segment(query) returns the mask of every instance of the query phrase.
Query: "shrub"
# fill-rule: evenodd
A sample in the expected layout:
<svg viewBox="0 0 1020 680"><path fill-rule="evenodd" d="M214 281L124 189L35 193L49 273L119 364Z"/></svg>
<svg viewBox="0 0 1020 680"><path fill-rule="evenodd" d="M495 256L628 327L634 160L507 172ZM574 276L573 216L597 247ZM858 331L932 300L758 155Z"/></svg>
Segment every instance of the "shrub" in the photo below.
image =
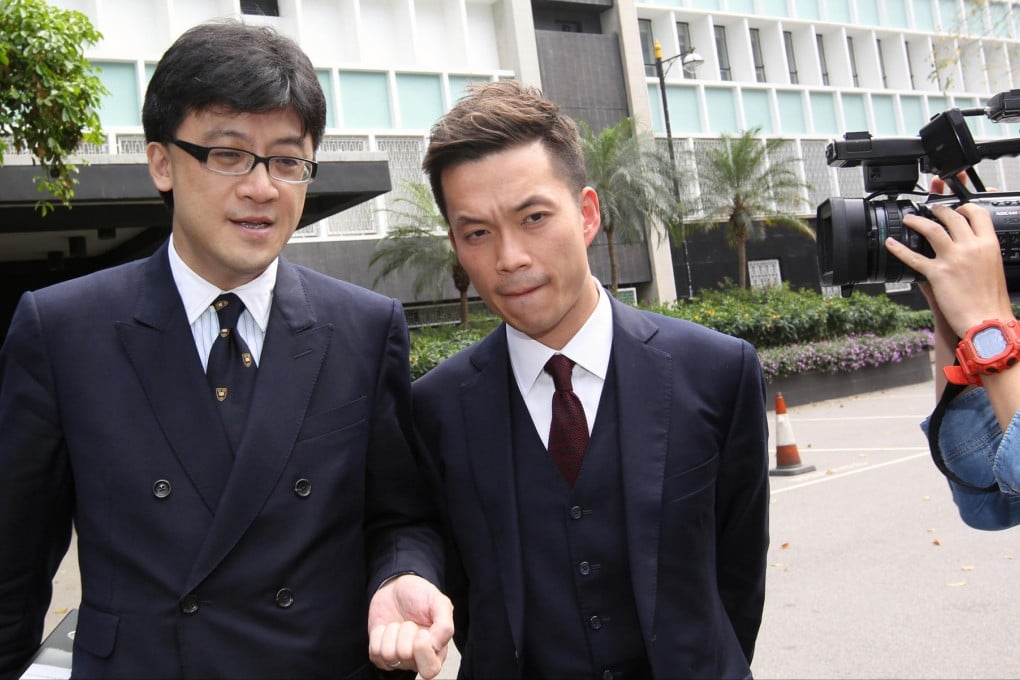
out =
<svg viewBox="0 0 1020 680"><path fill-rule="evenodd" d="M749 291L743 291L726 284L719 290L705 292L688 301L678 301L673 304L650 307L653 311L693 321L727 334L743 338L759 349L808 342L813 342L857 334L886 335L898 329L930 327L930 312L927 313L928 325L912 311L891 301L885 296L870 296L856 291L850 298L828 297L807 290L791 291L786 284L780 287Z"/></svg>
<svg viewBox="0 0 1020 680"><path fill-rule="evenodd" d="M411 334L410 363L412 380L420 377L447 358L485 337L500 322L496 316L475 315L470 318L467 329L463 329L459 326L445 326L427 327L413 330Z"/></svg>
<svg viewBox="0 0 1020 680"><path fill-rule="evenodd" d="M932 316L930 311L912 311L883 296L871 296L856 292L850 298L828 297L809 291L791 291L787 286L755 291L742 291L731 285L703 293L691 300L644 308L670 316L687 319L724 333L745 339L757 348L767 380L808 371L838 372L898 361L932 347ZM413 378L419 377L449 356L483 338L500 322L495 316L473 316L467 330L447 326L418 329L411 334L411 369Z"/></svg>

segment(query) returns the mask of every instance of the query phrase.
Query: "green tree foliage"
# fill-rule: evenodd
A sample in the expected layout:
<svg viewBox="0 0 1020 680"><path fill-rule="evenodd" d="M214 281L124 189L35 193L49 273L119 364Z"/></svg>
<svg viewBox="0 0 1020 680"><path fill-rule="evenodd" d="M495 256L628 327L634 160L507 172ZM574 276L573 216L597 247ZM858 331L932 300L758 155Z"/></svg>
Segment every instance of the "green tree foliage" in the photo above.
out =
<svg viewBox="0 0 1020 680"><path fill-rule="evenodd" d="M611 291L617 293L619 280L616 246L618 240L665 235L658 225L674 221L681 208L672 185L672 166L657 150L652 135L639 132L632 117L625 117L616 125L595 133L583 120L580 124L582 142L589 185L595 189L599 197L601 216L601 229L605 233L610 264Z"/></svg>
<svg viewBox="0 0 1020 680"><path fill-rule="evenodd" d="M408 196L395 199L392 207L385 210L389 218L389 229L386 237L380 240L370 262L371 266L379 265L380 269L375 279L375 283L398 271L409 269L415 271L414 290L416 296L430 288L438 298L446 276L450 276L460 296L460 311L461 327L466 328L468 321L468 292L470 277L458 260L446 235L447 226L428 186L419 182L408 182L403 184Z"/></svg>
<svg viewBox="0 0 1020 680"><path fill-rule="evenodd" d="M747 265L746 242L764 239L767 229L777 227L793 229L815 239L815 234L808 224L794 214L782 211L781 206L803 204L803 192L809 186L801 181L791 166L778 163L788 142L780 139L759 139L760 129L756 127L737 136L723 134L719 146L706 150L704 161L699 158L700 203L703 211L702 224L705 228L725 227L727 244L737 250L739 273L738 280L740 289L747 289Z"/></svg>
<svg viewBox="0 0 1020 680"><path fill-rule="evenodd" d="M98 144L104 141L97 110L101 99L107 91L84 55L84 48L99 41L101 37L83 13L55 8L40 0L0 0L0 166L10 146L17 152L27 150L44 171L35 181L40 192L49 192L69 206L76 180L77 168L67 160L81 141ZM44 214L51 205L43 199L39 204Z"/></svg>

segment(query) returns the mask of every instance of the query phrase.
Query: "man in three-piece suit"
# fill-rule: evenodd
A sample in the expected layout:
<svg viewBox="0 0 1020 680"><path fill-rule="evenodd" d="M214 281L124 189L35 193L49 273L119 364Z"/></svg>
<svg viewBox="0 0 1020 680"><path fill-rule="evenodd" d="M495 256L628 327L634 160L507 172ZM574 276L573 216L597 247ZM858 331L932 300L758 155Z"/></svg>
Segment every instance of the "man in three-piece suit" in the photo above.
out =
<svg viewBox="0 0 1020 680"><path fill-rule="evenodd" d="M639 311L613 300L592 276L585 251L600 227L600 201L587 181L576 126L538 92L511 81L478 86L433 127L424 165L458 257L482 298L505 322L495 332L423 376L413 384L413 412L447 530L447 592L453 598L462 677L631 678L747 678L762 613L767 535L767 433L762 376L754 350L745 342L687 322Z"/></svg>
<svg viewBox="0 0 1020 680"><path fill-rule="evenodd" d="M152 76L143 112L150 175L172 210L172 238L150 258L23 295L0 358L0 677L15 675L39 643L55 570L66 550L74 520L83 591L74 646L73 672L76 677L371 677L369 629L411 619L405 639L380 640L371 657L378 665L437 674L452 630L452 610L435 586L442 563L441 541L429 522L412 451L407 331L399 302L290 264L278 256L299 222L325 124L325 100L311 63L294 42L268 30L225 21L188 30L167 52ZM227 322L221 310L242 310Z"/></svg>

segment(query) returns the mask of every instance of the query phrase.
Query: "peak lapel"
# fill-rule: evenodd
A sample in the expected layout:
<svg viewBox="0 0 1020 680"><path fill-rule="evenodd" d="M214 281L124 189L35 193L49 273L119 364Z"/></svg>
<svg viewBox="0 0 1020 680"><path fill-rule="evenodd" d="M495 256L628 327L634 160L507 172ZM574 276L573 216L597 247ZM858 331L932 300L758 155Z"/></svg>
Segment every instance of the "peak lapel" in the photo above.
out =
<svg viewBox="0 0 1020 680"><path fill-rule="evenodd" d="M222 561L248 528L277 484L291 454L333 333L332 325L318 325L296 269L281 257L263 352L259 365L248 421L231 475L215 518L190 575L188 588L193 589Z"/></svg>
<svg viewBox="0 0 1020 680"><path fill-rule="evenodd" d="M523 573L510 422L510 389L517 389L511 383L505 327L501 324L475 351L472 362L480 372L461 386L461 410L464 415L469 460L479 497L484 503L483 510L489 524L511 629L515 644L519 650L523 644L524 598Z"/></svg>
<svg viewBox="0 0 1020 680"><path fill-rule="evenodd" d="M633 584L641 584L633 590L645 640L651 639L655 612L662 505L661 504L673 396L672 357L647 343L659 331L653 322L636 310L613 300L614 329L613 352L620 398L619 403L622 480L624 492L625 519Z"/></svg>
<svg viewBox="0 0 1020 680"><path fill-rule="evenodd" d="M211 513L215 511L233 463L229 445L213 403L182 302L170 272L166 244L143 265L138 297L134 311L134 321L117 323L116 331L159 424L175 455Z"/></svg>

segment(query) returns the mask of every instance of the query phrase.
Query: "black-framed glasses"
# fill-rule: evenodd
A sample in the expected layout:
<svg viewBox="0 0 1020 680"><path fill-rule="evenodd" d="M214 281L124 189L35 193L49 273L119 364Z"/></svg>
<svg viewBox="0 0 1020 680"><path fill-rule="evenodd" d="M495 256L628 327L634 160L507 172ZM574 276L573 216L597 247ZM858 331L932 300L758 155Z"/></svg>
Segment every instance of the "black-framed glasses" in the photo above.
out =
<svg viewBox="0 0 1020 680"><path fill-rule="evenodd" d="M202 163L205 168L217 174L236 176L246 175L251 172L257 164L265 164L270 178L287 183L308 183L315 177L317 170L317 162L301 158L286 156L275 156L263 157L246 150L228 147L208 147L195 144L178 139L171 139L170 143L174 144Z"/></svg>

